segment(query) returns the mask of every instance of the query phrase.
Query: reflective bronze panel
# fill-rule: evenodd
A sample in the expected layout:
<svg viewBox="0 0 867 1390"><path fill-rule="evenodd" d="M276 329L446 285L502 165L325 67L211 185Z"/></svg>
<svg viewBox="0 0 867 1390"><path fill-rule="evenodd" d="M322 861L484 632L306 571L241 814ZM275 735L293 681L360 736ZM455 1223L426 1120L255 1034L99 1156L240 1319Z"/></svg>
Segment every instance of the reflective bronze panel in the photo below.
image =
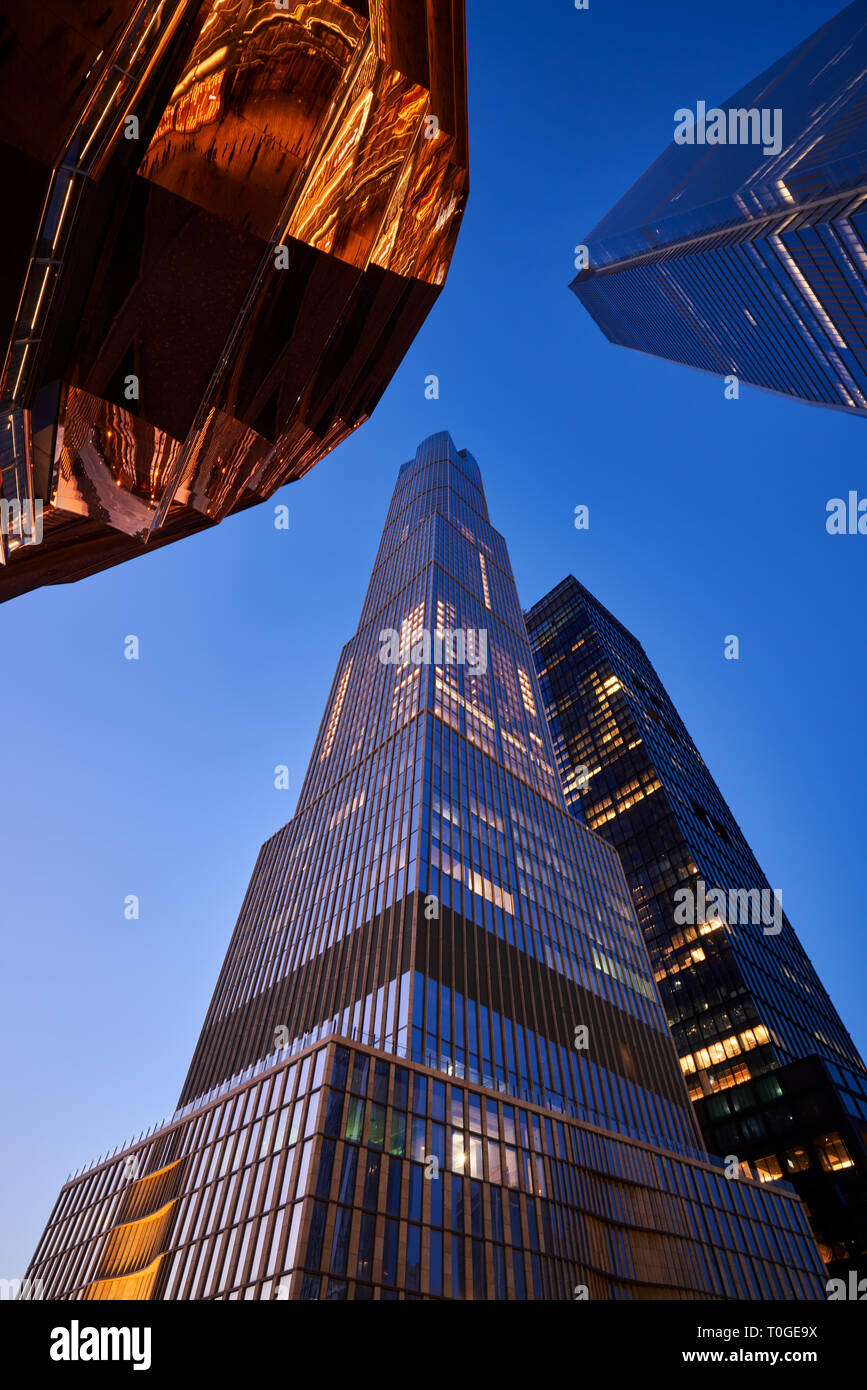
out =
<svg viewBox="0 0 867 1390"><path fill-rule="evenodd" d="M143 6L140 0L81 0L74 4L66 0L42 0L37 4L6 4L0 24L0 125L3 140L50 166L63 152L70 127L85 108L91 89L88 81L107 66L128 25Z"/></svg>
<svg viewBox="0 0 867 1390"><path fill-rule="evenodd" d="M86 1287L82 1294L83 1300L140 1301L150 1299L163 1256L159 1254L147 1267L134 1273L95 1281Z"/></svg>
<svg viewBox="0 0 867 1390"><path fill-rule="evenodd" d="M0 155L26 195L16 207L12 254L0 270L0 323L7 335L0 402L0 600L43 584L73 580L211 525L299 477L369 417L444 283L468 192L463 0L355 0L151 0L93 8L54 0L50 32L15 0L8 29L14 40L0 59L28 119L20 129L0 98ZM60 96L42 110L25 89L33 65L50 65L61 35L70 57ZM41 504L40 526L25 526L26 507Z"/></svg>
<svg viewBox="0 0 867 1390"><path fill-rule="evenodd" d="M286 201L303 176L335 96L355 58L364 45L367 25L356 13L334 0L315 0L286 9L275 9L274 0L232 0L212 7L140 167L140 173L194 203L268 239Z"/></svg>

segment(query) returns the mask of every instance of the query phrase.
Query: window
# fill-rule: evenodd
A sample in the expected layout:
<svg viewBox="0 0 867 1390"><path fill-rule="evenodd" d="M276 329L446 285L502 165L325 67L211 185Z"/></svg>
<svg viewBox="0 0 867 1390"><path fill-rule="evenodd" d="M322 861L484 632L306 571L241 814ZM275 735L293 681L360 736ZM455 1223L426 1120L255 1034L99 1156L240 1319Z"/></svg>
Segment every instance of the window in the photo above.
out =
<svg viewBox="0 0 867 1390"><path fill-rule="evenodd" d="M406 1268L406 1290L411 1291L417 1291L420 1287L421 1226L416 1225L409 1225L407 1229Z"/></svg>
<svg viewBox="0 0 867 1390"><path fill-rule="evenodd" d="M484 600L486 607L490 609L490 595L485 557L479 551L479 559Z"/></svg>
<svg viewBox="0 0 867 1390"><path fill-rule="evenodd" d="M375 1065L373 1089L373 1100L381 1105L385 1105L387 1101L389 1078L389 1068L387 1064L377 1061Z"/></svg>
<svg viewBox="0 0 867 1390"><path fill-rule="evenodd" d="M406 1070L402 1068L395 1068L394 1091L394 1105L400 1109L406 1109L408 1101L408 1074Z"/></svg>
<svg viewBox="0 0 867 1390"><path fill-rule="evenodd" d="M443 1241L442 1234L438 1232L430 1232L429 1259L429 1285L431 1294L437 1295L442 1293L443 1266Z"/></svg>
<svg viewBox="0 0 867 1390"><path fill-rule="evenodd" d="M451 1146L452 1150L451 1159L451 1166L454 1173L463 1173L465 1169L464 1133L460 1130L452 1130L451 1135Z"/></svg>
<svg viewBox="0 0 867 1390"><path fill-rule="evenodd" d="M364 1183L363 1206L368 1209L376 1210L378 1206L379 1183L380 1177L380 1155L368 1149L367 1164Z"/></svg>
<svg viewBox="0 0 867 1390"><path fill-rule="evenodd" d="M345 1128L345 1137L350 1143L361 1143L363 1128L364 1102L356 1097L350 1097Z"/></svg>
<svg viewBox="0 0 867 1390"><path fill-rule="evenodd" d="M389 1160L386 1200L386 1210L389 1216L397 1218L400 1214L401 1174L402 1165L399 1159L393 1158Z"/></svg>
<svg viewBox="0 0 867 1390"><path fill-rule="evenodd" d="M452 1177L452 1200L451 1204L452 1220L452 1229L457 1232L462 1232L464 1228L464 1209L463 1180L458 1177Z"/></svg>
<svg viewBox="0 0 867 1390"><path fill-rule="evenodd" d="M397 1266L399 1223L395 1220L386 1220L383 1253L382 1277L384 1285L393 1286L396 1280Z"/></svg>
<svg viewBox="0 0 867 1390"><path fill-rule="evenodd" d="M807 1150L802 1147L797 1147L786 1151L783 1156L784 1167L787 1173L791 1173L803 1171L808 1169L810 1165L810 1156Z"/></svg>
<svg viewBox="0 0 867 1390"><path fill-rule="evenodd" d="M372 1215L364 1214L361 1221L357 1270L357 1278L363 1280L370 1280L374 1249L374 1242L376 1218Z"/></svg>
<svg viewBox="0 0 867 1390"><path fill-rule="evenodd" d="M370 1108L369 1125L369 1143L372 1148L383 1148L385 1139L385 1126L386 1112L384 1106L372 1104Z"/></svg>
<svg viewBox="0 0 867 1390"><path fill-rule="evenodd" d="M347 1146L344 1149L338 1195L338 1201L352 1204L354 1192L357 1163L358 1150Z"/></svg>
<svg viewBox="0 0 867 1390"><path fill-rule="evenodd" d="M352 1084L351 1088L353 1092L362 1095L366 1094L369 1063L369 1058L366 1054L354 1053Z"/></svg>
<svg viewBox="0 0 867 1390"><path fill-rule="evenodd" d="M389 1148L390 1153L397 1156L402 1156L405 1152L406 1126L406 1116L394 1110L391 1117Z"/></svg>
<svg viewBox="0 0 867 1390"><path fill-rule="evenodd" d="M464 1296L465 1283L464 1276L464 1242L461 1237L453 1236L451 1241L452 1249L452 1297L461 1300Z"/></svg>
<svg viewBox="0 0 867 1390"><path fill-rule="evenodd" d="M816 1141L816 1147L822 1167L827 1171L836 1171L854 1166L845 1144L837 1132L822 1137Z"/></svg>
<svg viewBox="0 0 867 1390"><path fill-rule="evenodd" d="M783 1172L780 1164L775 1154L764 1158L751 1161L751 1166L755 1171L759 1181L764 1182L774 1181L783 1177Z"/></svg>

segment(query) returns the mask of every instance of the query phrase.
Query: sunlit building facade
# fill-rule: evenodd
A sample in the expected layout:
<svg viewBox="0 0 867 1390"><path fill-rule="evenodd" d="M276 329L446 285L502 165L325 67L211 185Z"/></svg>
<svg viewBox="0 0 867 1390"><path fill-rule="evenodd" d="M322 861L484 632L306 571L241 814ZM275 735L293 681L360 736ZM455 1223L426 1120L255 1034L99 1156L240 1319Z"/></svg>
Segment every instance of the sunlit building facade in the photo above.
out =
<svg viewBox="0 0 867 1390"><path fill-rule="evenodd" d="M76 1174L64 1187L27 1275L49 1298L334 1299L816 1298L823 1294L822 1266L800 1202L789 1188L768 1191L747 1168L732 1176L704 1151L617 855L567 813L505 542L490 524L478 466L446 433L427 439L399 473L357 631L342 651L294 818L261 850L176 1111L153 1131Z"/></svg>
<svg viewBox="0 0 867 1390"><path fill-rule="evenodd" d="M834 1264L863 1260L867 1242L867 1070L715 782L639 641L571 575L529 611L527 620L566 800L573 814L617 849L702 1132L710 1151L746 1159L761 1181L790 1180L807 1206L825 1258Z"/></svg>
<svg viewBox="0 0 867 1390"><path fill-rule="evenodd" d="M867 416L867 5L858 0L717 108L689 85L672 94L675 140L586 238L573 290L611 342L725 377L730 397L747 383L818 405Z"/></svg>
<svg viewBox="0 0 867 1390"><path fill-rule="evenodd" d="M45 584L75 580L215 524L299 478L368 418L442 289L468 191L464 0L411 4L398 0L109 0L97 5L61 0L44 7L14 0L4 7L0 68L0 163L5 187L16 190L5 213L0 289L0 601Z"/></svg>

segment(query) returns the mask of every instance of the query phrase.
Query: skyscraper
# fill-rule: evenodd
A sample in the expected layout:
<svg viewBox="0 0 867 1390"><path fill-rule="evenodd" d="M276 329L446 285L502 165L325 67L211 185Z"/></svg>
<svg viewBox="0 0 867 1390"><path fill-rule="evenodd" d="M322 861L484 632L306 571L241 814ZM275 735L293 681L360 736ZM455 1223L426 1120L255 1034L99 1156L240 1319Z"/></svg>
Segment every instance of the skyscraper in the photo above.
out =
<svg viewBox="0 0 867 1390"><path fill-rule="evenodd" d="M571 575L529 611L527 621L565 793L572 813L617 848L704 1138L712 1151L746 1158L762 1182L788 1178L804 1200L826 1259L836 1265L863 1255L867 1246L867 1070L731 812L640 643Z"/></svg>
<svg viewBox="0 0 867 1390"><path fill-rule="evenodd" d="M477 464L443 433L426 440L399 474L357 630L340 658L295 816L260 853L175 1114L145 1136L79 1173L64 1186L27 1275L50 1298L524 1299L592 1297L811 1298L822 1295L821 1265L800 1204L790 1190L768 1192L745 1172L726 1172L699 1147L698 1131L615 852L566 813L506 544L491 526Z"/></svg>
<svg viewBox="0 0 867 1390"><path fill-rule="evenodd" d="M857 1L717 108L686 87L673 94L675 140L585 239L572 288L610 341L726 377L732 395L741 381L817 404L867 416L867 3Z"/></svg>
<svg viewBox="0 0 867 1390"><path fill-rule="evenodd" d="M0 267L0 601L45 584L73 581L216 524L303 475L370 416L444 285L468 193L464 0L206 0L108 0L99 5L53 0L49 14L26 0L12 0L4 8L0 49L0 172L15 192L5 213L6 248Z"/></svg>

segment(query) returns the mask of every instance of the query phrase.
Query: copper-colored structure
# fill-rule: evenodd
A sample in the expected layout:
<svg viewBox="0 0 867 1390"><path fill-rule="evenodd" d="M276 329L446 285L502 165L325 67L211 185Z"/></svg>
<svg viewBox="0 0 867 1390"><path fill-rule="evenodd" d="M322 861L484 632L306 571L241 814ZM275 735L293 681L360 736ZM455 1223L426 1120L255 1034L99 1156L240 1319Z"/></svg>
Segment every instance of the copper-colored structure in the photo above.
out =
<svg viewBox="0 0 867 1390"><path fill-rule="evenodd" d="M45 584L77 579L214 524L298 478L368 418L439 293L449 265L468 191L464 0L48 0L40 6L13 0L0 29L0 150L6 187L14 189L0 279L0 601Z"/></svg>

